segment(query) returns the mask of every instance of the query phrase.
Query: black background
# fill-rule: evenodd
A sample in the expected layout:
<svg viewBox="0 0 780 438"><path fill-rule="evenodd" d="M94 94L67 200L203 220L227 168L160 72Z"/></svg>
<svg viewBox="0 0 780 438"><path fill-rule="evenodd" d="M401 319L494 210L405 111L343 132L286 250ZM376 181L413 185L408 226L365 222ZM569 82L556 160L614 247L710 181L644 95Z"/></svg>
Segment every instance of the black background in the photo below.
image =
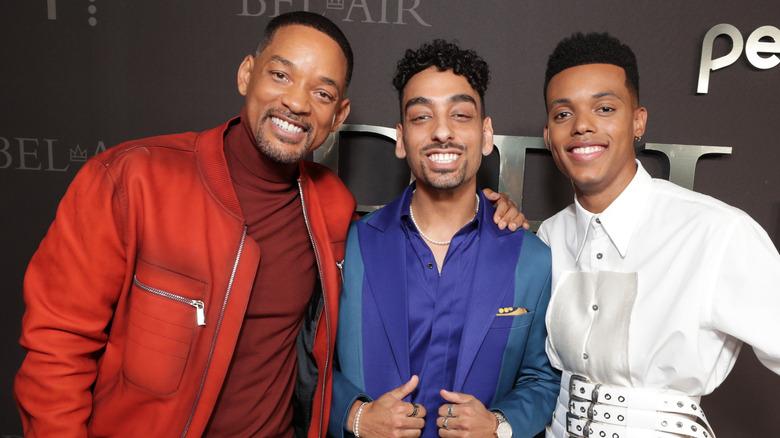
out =
<svg viewBox="0 0 780 438"><path fill-rule="evenodd" d="M706 156L699 161L694 188L745 210L763 226L776 244L780 241L780 122L776 105L780 94L780 66L765 71L752 67L743 54L733 65L711 73L708 95L695 94L704 33L719 22L736 26L745 38L763 24L780 27L780 5L775 1L672 1L560 0L551 2L450 0L329 0L335 7L328 10L326 0L115 1L101 0L5 0L0 5L0 271L3 275L0 352L0 437L23 434L12 396L12 380L25 354L17 344L23 311L22 284L25 267L53 219L58 201L82 163L70 161L69 151L79 145L90 157L99 150L133 138L212 128L240 112L243 101L236 88L236 69L245 55L253 52L265 25L278 7L279 12L308 8L334 19L353 44L356 67L351 87L352 111L346 123L394 127L398 117L397 98L390 83L394 65L405 49L434 38L457 39L463 47L474 49L492 66L492 80L485 102L497 135L540 136L545 120L542 91L545 60L558 40L576 31L609 31L633 48L640 62L641 102L649 112L645 142L733 147L732 155ZM760 365L748 347L725 384L702 402L719 437L775 436L780 425L780 378ZM409 176L404 163L394 158L388 142L352 139L342 142L342 173L361 204L392 200ZM531 219L544 219L571 202L570 184L559 174L546 151L529 154L525 179L524 210ZM668 178L669 163L662 154L639 151L639 157L652 176ZM730 51L729 39L716 39L715 57ZM397 24L399 1L419 16L406 11Z"/></svg>

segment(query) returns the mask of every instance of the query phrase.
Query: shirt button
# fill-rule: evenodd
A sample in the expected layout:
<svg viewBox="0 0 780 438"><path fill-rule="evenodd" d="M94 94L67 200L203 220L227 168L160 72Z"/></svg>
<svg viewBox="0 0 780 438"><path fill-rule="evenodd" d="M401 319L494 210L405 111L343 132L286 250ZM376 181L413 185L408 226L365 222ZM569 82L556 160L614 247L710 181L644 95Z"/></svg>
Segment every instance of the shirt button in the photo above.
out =
<svg viewBox="0 0 780 438"><path fill-rule="evenodd" d="M595 304L592 307L593 310L596 311L599 309L599 306Z"/></svg>
<svg viewBox="0 0 780 438"><path fill-rule="evenodd" d="M596 218L595 221L597 224L601 224L600 218Z"/></svg>
<svg viewBox="0 0 780 438"><path fill-rule="evenodd" d="M587 353L583 353L582 357L583 357L584 360L588 360L589 357Z"/></svg>
<svg viewBox="0 0 780 438"><path fill-rule="evenodd" d="M602 253L598 253L596 256L597 259L602 259L603 257Z"/></svg>
<svg viewBox="0 0 780 438"><path fill-rule="evenodd" d="M430 263L430 261L427 265L428 268L431 269L434 267L433 263Z"/></svg>

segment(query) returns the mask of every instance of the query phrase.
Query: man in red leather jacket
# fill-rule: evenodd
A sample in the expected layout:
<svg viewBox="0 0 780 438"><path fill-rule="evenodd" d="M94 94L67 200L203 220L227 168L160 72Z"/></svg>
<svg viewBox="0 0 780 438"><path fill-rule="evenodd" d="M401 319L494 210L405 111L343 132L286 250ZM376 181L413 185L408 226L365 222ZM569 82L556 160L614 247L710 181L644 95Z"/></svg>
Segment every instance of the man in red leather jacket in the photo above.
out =
<svg viewBox="0 0 780 438"><path fill-rule="evenodd" d="M292 436L294 432L312 437L325 435L331 387L330 364L335 336L340 275L337 264L342 258L347 227L356 206L353 198L337 176L316 164L301 160L340 127L349 112L349 101L345 96L352 69L352 53L346 38L334 24L317 14L298 12L277 17L270 23L256 55L245 58L238 71L238 89L247 99L242 115L213 130L136 140L110 149L86 163L64 196L55 220L29 266L25 280L25 312L21 343L29 352L16 378L14 391L27 436L52 437L116 436Z"/></svg>

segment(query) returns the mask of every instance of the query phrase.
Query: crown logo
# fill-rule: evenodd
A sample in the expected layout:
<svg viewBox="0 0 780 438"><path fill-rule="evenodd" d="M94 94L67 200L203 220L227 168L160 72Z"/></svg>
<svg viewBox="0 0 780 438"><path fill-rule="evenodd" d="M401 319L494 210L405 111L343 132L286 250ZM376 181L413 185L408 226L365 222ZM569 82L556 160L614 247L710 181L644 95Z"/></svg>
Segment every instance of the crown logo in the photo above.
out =
<svg viewBox="0 0 780 438"><path fill-rule="evenodd" d="M328 9L332 9L343 10L344 8L344 0L327 0L326 4L326 8Z"/></svg>
<svg viewBox="0 0 780 438"><path fill-rule="evenodd" d="M78 144L75 149L69 149L70 157L70 162L87 162L87 153L86 149L82 149Z"/></svg>

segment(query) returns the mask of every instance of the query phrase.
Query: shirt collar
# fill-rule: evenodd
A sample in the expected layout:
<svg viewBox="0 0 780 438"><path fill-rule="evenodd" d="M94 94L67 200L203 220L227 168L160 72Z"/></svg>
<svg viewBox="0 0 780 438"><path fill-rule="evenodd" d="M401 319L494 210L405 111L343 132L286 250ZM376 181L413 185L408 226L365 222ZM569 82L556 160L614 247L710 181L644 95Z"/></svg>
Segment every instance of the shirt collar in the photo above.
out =
<svg viewBox="0 0 780 438"><path fill-rule="evenodd" d="M649 198L652 185L652 178L636 159L637 171L632 180L619 196L600 214L591 213L581 206L575 195L575 200L577 231L577 242L578 246L577 259L579 259L588 236L592 221L598 219L609 237L622 257L626 256L628 245Z"/></svg>

